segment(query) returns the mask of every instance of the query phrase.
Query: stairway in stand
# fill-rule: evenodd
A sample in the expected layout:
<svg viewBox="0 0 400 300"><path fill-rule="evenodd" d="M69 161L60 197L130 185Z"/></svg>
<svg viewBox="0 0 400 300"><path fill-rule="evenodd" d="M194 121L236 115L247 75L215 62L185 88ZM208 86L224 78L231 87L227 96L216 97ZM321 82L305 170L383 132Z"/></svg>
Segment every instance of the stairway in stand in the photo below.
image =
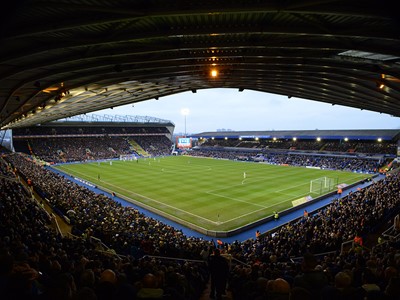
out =
<svg viewBox="0 0 400 300"><path fill-rule="evenodd" d="M204 300L217 299L215 298L210 298L211 282L211 280L210 279L203 293L199 299L200 300ZM232 300L233 298L231 292L228 290L226 290L226 295L223 295L222 299L225 300Z"/></svg>

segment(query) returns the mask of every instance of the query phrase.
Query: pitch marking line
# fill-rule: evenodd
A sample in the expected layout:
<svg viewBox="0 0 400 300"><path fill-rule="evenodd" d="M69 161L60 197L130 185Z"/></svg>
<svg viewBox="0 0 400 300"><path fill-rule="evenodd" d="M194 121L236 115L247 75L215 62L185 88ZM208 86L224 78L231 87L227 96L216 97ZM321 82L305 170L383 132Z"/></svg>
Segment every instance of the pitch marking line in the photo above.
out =
<svg viewBox="0 0 400 300"><path fill-rule="evenodd" d="M250 205L257 206L264 208L268 208L267 207L262 205L253 203L246 201L235 198L234 198L227 196L222 195L213 193L211 192L207 192L205 193L213 195L215 196L229 199L233 201L245 203Z"/></svg>
<svg viewBox="0 0 400 300"><path fill-rule="evenodd" d="M288 199L274 204L270 206L265 206L248 202L230 197L217 194L211 192L216 191L228 189L227 188L223 188L205 192L213 195L230 199L234 201L241 202L255 206L262 207L259 209L233 218L223 222L219 221L216 222L206 218L197 215L183 210L169 205L158 201L140 194L129 191L122 188L118 188L125 191L129 194L136 195L148 200L159 203L174 209L193 216L197 218L202 219L213 224L218 225L224 224L244 217L258 212L263 210L267 208L270 208L285 202L291 201L295 199L306 195L310 193L307 193L294 196L294 198L292 194L281 193L281 194L293 197L292 199ZM257 182L270 178L283 177L287 175L283 175L281 176L272 176L264 177L261 179L254 181ZM276 191L278 193L289 189L291 188L287 188ZM238 185L233 185L228 188L242 185L240 184L236 184ZM298 185L296 186L303 186L309 183L307 183ZM115 185L107 183L108 185L117 187ZM84 174L80 172L74 171L75 173ZM90 178L97 179L91 176L87 176ZM180 218L176 216L172 216L178 219ZM169 213L163 212L163 213L171 215ZM174 173L176 172L170 171L168 172ZM353 176L356 178L359 176ZM247 180L251 178L246 178ZM158 209L153 207L152 207L154 209Z"/></svg>
<svg viewBox="0 0 400 300"><path fill-rule="evenodd" d="M226 190L236 187L242 186L243 182L248 182L248 184L253 184L261 182L268 179L273 178L285 177L284 175L280 176L276 176L270 175L272 176L257 177L257 179L255 178L247 178L243 180L242 180L240 184L235 184L223 187L223 188L214 189L207 192L214 192Z"/></svg>
<svg viewBox="0 0 400 300"><path fill-rule="evenodd" d="M287 190L298 187L310 184L308 183L305 183L297 185L282 189L274 191L276 193L280 193Z"/></svg>
<svg viewBox="0 0 400 300"><path fill-rule="evenodd" d="M181 170L177 170L172 168L162 168L161 171L162 172L173 174L182 175L182 171ZM198 171L190 172L191 174L202 173L205 171L203 170L200 171L202 172ZM207 171L212 170L211 166L206 169ZM114 178L119 178L117 177L116 177ZM123 177L122 175L121 178Z"/></svg>
<svg viewBox="0 0 400 300"><path fill-rule="evenodd" d="M267 208L271 208L285 202L294 201L292 200L297 199L298 196L292 198L287 200L284 200L269 206L264 206L264 208L259 209L239 216L225 221L226 222L222 222L222 224L237 220L238 219L242 218L249 215L256 213L263 210ZM299 197L305 196L309 193L305 194L300 194Z"/></svg>
<svg viewBox="0 0 400 300"><path fill-rule="evenodd" d="M219 225L224 224L251 214L254 213L261 211L267 208L272 207L285 201L275 204L271 206L263 206L252 203L248 203L248 202L235 199L228 197L230 199L235 201L242 202L256 206L258 206L262 207L261 209L244 214L229 220L223 222L219 221L213 221L211 220L194 214L180 209L161 202L140 194L132 192L109 183L108 183L104 181L107 185L113 186L128 193L128 194L135 195L142 197L145 199L161 204L180 211L182 212L204 220L216 225ZM84 175L86 175L82 173L77 171L74 171L75 173ZM96 178L91 176L86 176L95 180L96 180ZM216 196L223 197L223 196L216 194ZM178 216L174 216L172 217L176 217Z"/></svg>

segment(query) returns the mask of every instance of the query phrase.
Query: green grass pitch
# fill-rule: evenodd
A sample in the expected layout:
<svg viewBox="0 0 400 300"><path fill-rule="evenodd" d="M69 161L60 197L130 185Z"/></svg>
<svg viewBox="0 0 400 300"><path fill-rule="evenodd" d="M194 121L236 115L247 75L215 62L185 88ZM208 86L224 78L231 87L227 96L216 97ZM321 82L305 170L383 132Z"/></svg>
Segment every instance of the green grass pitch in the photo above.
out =
<svg viewBox="0 0 400 300"><path fill-rule="evenodd" d="M325 176L337 179L339 184L350 184L368 177L368 175L349 172L312 169L301 167L282 166L184 156L141 159L137 162L131 161L93 162L89 163L62 165L55 167L62 171L93 183L99 187L117 194L132 202L157 211L162 211L164 215L173 216L183 224L187 222L208 230L219 231L227 231L235 229L271 215L275 211L281 211L292 206L292 201L309 195L314 198L320 195L310 193L310 181Z"/></svg>

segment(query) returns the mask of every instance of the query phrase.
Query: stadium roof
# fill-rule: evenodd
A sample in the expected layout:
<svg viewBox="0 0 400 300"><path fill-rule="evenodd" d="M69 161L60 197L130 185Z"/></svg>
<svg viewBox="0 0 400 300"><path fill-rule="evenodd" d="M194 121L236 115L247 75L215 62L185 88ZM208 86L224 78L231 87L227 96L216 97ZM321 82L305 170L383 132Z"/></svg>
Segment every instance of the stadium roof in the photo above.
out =
<svg viewBox="0 0 400 300"><path fill-rule="evenodd" d="M128 124L126 123L135 124L155 124L170 125L174 126L174 123L168 120L158 118L149 116L129 115L122 116L118 115L113 115L105 114L101 115L97 114L87 114L89 115L83 114L85 115L79 115L57 120L55 121L46 123L45 125L53 125L57 124L57 125L70 123L74 124L75 123L85 124L83 123L92 124L100 123L115 124Z"/></svg>
<svg viewBox="0 0 400 300"><path fill-rule="evenodd" d="M240 91L247 89L307 99L379 112L400 117L400 27L398 9L394 6L396 1L319 0L315 1L296 0L286 1L250 0L193 1L171 0L75 0L17 0L7 2L9 9L2 8L0 22L0 126L4 128L23 127L107 108L161 97L182 92L213 88L236 88ZM214 68L218 74L213 78L209 72Z"/></svg>

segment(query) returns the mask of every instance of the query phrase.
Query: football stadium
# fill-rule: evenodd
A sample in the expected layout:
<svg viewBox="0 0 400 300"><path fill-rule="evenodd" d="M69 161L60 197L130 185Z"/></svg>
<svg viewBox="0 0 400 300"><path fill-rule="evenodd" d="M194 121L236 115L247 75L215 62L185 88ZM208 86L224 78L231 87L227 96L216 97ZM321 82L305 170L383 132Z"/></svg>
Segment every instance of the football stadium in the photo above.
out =
<svg viewBox="0 0 400 300"><path fill-rule="evenodd" d="M377 7L374 1L364 1L362 9L356 1L300 1L279 3L268 1L121 1L15 1L2 20L0 79L0 299L153 299L176 300L230 299L239 300L283 299L367 299L395 300L400 296L400 129L357 129L221 130L187 133L185 116L185 132L179 134L174 121L151 116L99 114L102 109L130 105L186 92L188 99L199 90L223 88L267 93L360 109L400 118L400 25L392 5Z"/></svg>

